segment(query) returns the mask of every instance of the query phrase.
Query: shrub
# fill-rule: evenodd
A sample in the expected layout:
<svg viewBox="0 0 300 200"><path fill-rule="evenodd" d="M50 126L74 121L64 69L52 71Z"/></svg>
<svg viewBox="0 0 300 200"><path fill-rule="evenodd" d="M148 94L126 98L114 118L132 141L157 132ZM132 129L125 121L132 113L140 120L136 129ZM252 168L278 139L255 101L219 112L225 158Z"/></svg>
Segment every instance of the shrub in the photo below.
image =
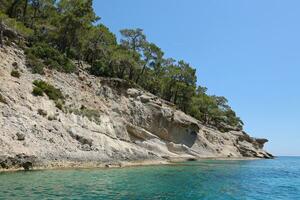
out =
<svg viewBox="0 0 300 200"><path fill-rule="evenodd" d="M33 55L28 53L27 55L26 53L26 63L27 67L31 68L31 72L35 74L39 74L44 75L44 67L45 67L44 63L43 63L37 58Z"/></svg>
<svg viewBox="0 0 300 200"><path fill-rule="evenodd" d="M57 120L56 116L52 115L49 115L47 119L50 121Z"/></svg>
<svg viewBox="0 0 300 200"><path fill-rule="evenodd" d="M0 19L2 19L5 24L9 27L14 30L19 34L25 37L29 37L29 36L33 35L34 31L33 30L28 28L21 22L20 22L13 18L9 18L7 15L0 11Z"/></svg>
<svg viewBox="0 0 300 200"><path fill-rule="evenodd" d="M63 110L63 102L61 101L57 101L56 100L55 105L58 109Z"/></svg>
<svg viewBox="0 0 300 200"><path fill-rule="evenodd" d="M3 97L1 93L0 94L0 102L4 104L7 104L7 102L4 97Z"/></svg>
<svg viewBox="0 0 300 200"><path fill-rule="evenodd" d="M103 76L108 77L112 75L109 73L109 69L110 70L108 66L109 66L108 64L101 60L96 61L92 66L91 66L89 70L92 75L99 76Z"/></svg>
<svg viewBox="0 0 300 200"><path fill-rule="evenodd" d="M47 112L46 111L42 109L38 109L38 114L44 117L47 116Z"/></svg>
<svg viewBox="0 0 300 200"><path fill-rule="evenodd" d="M18 63L17 62L13 62L12 65L14 68L18 68Z"/></svg>
<svg viewBox="0 0 300 200"><path fill-rule="evenodd" d="M49 98L49 99L53 100L55 104L56 107L61 110L63 109L64 99L64 97L61 91L53 86L49 84L44 81L40 80L35 80L33 83L35 86L32 93L36 96L43 96L44 92Z"/></svg>
<svg viewBox="0 0 300 200"><path fill-rule="evenodd" d="M34 96L43 96L43 90L42 89L38 87L34 87L32 93Z"/></svg>
<svg viewBox="0 0 300 200"><path fill-rule="evenodd" d="M70 113L74 113L74 114L87 117L89 120L93 121L100 123L99 120L100 116L101 116L99 112L99 111L91 109L86 108L83 104L80 109L70 109L69 111Z"/></svg>
<svg viewBox="0 0 300 200"><path fill-rule="evenodd" d="M38 58L43 60L43 64L47 66L47 67L51 69L55 69L59 71L67 73L71 73L75 71L76 68L74 64L66 56L56 49L45 43L35 43L34 45L26 50L26 55L30 56L31 58L33 57Z"/></svg>
<svg viewBox="0 0 300 200"><path fill-rule="evenodd" d="M60 99L64 99L64 97L61 91L53 86L41 80L35 80L33 83L36 87L42 90L42 92L46 94L49 98L50 99L56 101L58 101Z"/></svg>
<svg viewBox="0 0 300 200"><path fill-rule="evenodd" d="M85 116L91 120L93 120L93 119L97 121L100 116L99 111L86 108L84 109L83 109L79 112L81 112L81 115Z"/></svg>
<svg viewBox="0 0 300 200"><path fill-rule="evenodd" d="M19 71L15 70L12 70L11 72L11 76L18 78L20 78L21 75L20 75Z"/></svg>

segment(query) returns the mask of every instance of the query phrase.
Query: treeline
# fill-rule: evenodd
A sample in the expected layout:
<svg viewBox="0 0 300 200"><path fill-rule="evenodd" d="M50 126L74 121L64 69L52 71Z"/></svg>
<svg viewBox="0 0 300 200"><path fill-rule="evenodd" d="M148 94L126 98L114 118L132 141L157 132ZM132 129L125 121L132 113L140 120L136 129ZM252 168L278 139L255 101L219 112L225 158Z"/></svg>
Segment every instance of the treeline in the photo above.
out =
<svg viewBox="0 0 300 200"><path fill-rule="evenodd" d="M222 131L226 131L229 127L242 128L242 122L228 104L225 97L211 96L207 94L206 88L196 85L197 78L195 69L187 62L164 57L164 52L155 44L147 40L142 29L125 29L120 31L122 38L118 43L115 35L104 25L99 22L100 18L95 13L92 6L93 0L1 0L0 5L0 18L7 24L14 20L14 28L27 38L24 47L26 49L27 61L33 72L42 74L45 67L54 69L68 73L74 72L80 66L82 61L87 62L91 67L88 69L91 74L98 76L115 77L127 80L138 85L156 95L175 104L178 108L195 117L205 124L217 127ZM78 64L75 66L71 60L76 60Z"/></svg>

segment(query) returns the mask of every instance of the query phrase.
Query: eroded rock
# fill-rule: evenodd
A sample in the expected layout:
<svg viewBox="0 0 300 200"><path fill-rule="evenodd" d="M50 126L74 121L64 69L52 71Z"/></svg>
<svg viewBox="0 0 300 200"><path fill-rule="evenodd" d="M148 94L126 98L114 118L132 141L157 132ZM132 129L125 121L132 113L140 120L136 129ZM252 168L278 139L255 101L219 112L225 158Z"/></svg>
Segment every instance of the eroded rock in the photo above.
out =
<svg viewBox="0 0 300 200"><path fill-rule="evenodd" d="M153 159L159 160L184 158L193 159L211 157L237 158L248 157L273 158L270 154L263 150L263 145L268 140L252 138L244 132L236 128L228 127L228 131L220 133L215 127L207 127L192 117L179 110L172 104L138 88L127 81L115 78L96 78L81 70L79 76L75 74L68 74L47 70L45 76L31 73L25 65L25 58L22 50L6 46L5 51L0 49L0 89L1 93L9 104L5 105L1 103L0 122L1 129L0 142L0 167L5 168L22 167L28 169L35 165L37 159L45 164L71 162L90 162L111 163L137 161ZM61 90L66 97L64 111L57 109L54 102L48 98L42 97L36 97L32 95L32 80L43 79ZM16 82L11 79L10 73L14 62L18 63L18 67L22 72L22 78ZM47 112L39 111L43 118L37 114L39 108Z"/></svg>
<svg viewBox="0 0 300 200"><path fill-rule="evenodd" d="M37 159L37 157L32 155L20 154L18 154L14 156L1 156L0 159L0 165L1 167L6 169L13 168L22 168L25 170L29 170L33 168L35 163L36 163Z"/></svg>

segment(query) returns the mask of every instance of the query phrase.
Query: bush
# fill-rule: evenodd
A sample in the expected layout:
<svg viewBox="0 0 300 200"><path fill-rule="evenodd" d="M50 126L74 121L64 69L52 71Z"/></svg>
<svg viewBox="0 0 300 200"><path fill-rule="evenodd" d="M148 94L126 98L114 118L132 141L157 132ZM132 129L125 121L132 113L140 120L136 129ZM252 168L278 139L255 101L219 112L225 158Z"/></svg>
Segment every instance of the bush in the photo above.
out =
<svg viewBox="0 0 300 200"><path fill-rule="evenodd" d="M56 116L50 115L49 115L47 119L50 121L57 120Z"/></svg>
<svg viewBox="0 0 300 200"><path fill-rule="evenodd" d="M102 76L109 77L112 75L109 72L110 68L109 70L108 64L107 64L103 61L99 60L97 61L91 66L89 70L91 74L97 76Z"/></svg>
<svg viewBox="0 0 300 200"><path fill-rule="evenodd" d="M15 70L12 70L11 72L11 76L18 78L20 78L21 75L20 75L19 71Z"/></svg>
<svg viewBox="0 0 300 200"><path fill-rule="evenodd" d="M49 99L56 101L58 101L60 99L64 99L64 97L61 91L53 86L41 80L36 80L32 83L50 98Z"/></svg>
<svg viewBox="0 0 300 200"><path fill-rule="evenodd" d="M63 109L64 99L64 97L61 91L53 86L41 80L35 80L33 83L35 86L33 90L32 94L36 96L43 96L44 92L49 98L49 99L53 100L55 104L56 107L61 110Z"/></svg>
<svg viewBox="0 0 300 200"><path fill-rule="evenodd" d="M56 100L55 105L58 109L63 110L63 101L57 101Z"/></svg>
<svg viewBox="0 0 300 200"><path fill-rule="evenodd" d="M43 90L42 89L38 87L34 87L32 93L34 96L43 96Z"/></svg>
<svg viewBox="0 0 300 200"><path fill-rule="evenodd" d="M69 111L70 113L74 113L74 114L87 117L89 120L94 121L97 123L100 123L99 119L101 115L100 115L99 111L91 109L86 108L83 104L80 109L70 109Z"/></svg>
<svg viewBox="0 0 300 200"><path fill-rule="evenodd" d="M31 72L35 74L39 74L44 75L44 69L45 65L37 58L33 55L31 54L27 54L26 57L26 63L27 67L31 68Z"/></svg>
<svg viewBox="0 0 300 200"><path fill-rule="evenodd" d="M20 22L13 18L9 18L7 15L0 11L0 19L2 19L5 24L9 27L14 30L19 34L25 37L30 37L34 32L33 30L28 28L21 22Z"/></svg>
<svg viewBox="0 0 300 200"><path fill-rule="evenodd" d="M47 116L47 112L46 111L42 109L38 109L38 114L44 117Z"/></svg>
<svg viewBox="0 0 300 200"><path fill-rule="evenodd" d="M43 60L43 64L47 66L47 67L51 69L55 69L59 71L67 73L71 73L75 71L76 67L75 66L70 60L70 59L56 49L52 47L45 43L35 43L34 45L26 50L26 55L30 56L31 58L35 57Z"/></svg>
<svg viewBox="0 0 300 200"><path fill-rule="evenodd" d="M0 94L0 102L4 104L7 104L7 102L4 97L3 97L1 93Z"/></svg>

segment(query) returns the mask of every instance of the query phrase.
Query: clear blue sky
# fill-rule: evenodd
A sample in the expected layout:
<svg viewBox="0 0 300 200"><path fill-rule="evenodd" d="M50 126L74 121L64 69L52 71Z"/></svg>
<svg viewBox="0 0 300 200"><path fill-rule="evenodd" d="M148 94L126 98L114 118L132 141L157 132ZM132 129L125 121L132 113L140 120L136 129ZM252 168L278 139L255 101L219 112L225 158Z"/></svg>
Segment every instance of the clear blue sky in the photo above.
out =
<svg viewBox="0 0 300 200"><path fill-rule="evenodd" d="M300 0L223 0L130 0L94 0L94 5L97 15L101 17L101 22L108 26L117 36L119 30L125 28L143 28L148 40L155 43L163 49L167 57L172 57L178 60L182 59L188 62L197 69L198 83L209 88L209 93L227 97L231 105L245 123L245 130L253 136L269 138L269 141L265 148L276 155L300 155L300 77Z"/></svg>

